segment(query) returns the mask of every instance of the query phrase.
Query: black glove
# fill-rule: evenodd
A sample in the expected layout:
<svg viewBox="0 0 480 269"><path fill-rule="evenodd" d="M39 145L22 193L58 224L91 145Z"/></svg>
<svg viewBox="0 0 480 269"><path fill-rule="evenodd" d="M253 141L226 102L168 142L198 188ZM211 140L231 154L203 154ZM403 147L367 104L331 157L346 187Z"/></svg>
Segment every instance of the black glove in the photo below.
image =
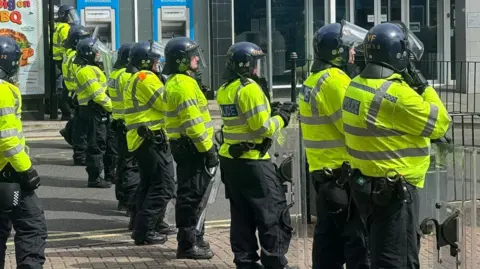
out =
<svg viewBox="0 0 480 269"><path fill-rule="evenodd" d="M416 68L412 60L410 60L409 67L408 65L405 75L404 73L404 77L407 83L420 95L422 95L425 90L428 86L428 82L423 75L420 70L416 69Z"/></svg>
<svg viewBox="0 0 480 269"><path fill-rule="evenodd" d="M32 167L26 171L18 173L19 175L19 183L23 191L33 191L39 187L40 185L40 178L36 170Z"/></svg>
<svg viewBox="0 0 480 269"><path fill-rule="evenodd" d="M282 105L281 102L276 101L271 103L270 102L271 112L272 117L274 114L281 106Z"/></svg>
<svg viewBox="0 0 480 269"><path fill-rule="evenodd" d="M216 167L219 163L219 160L216 147L214 144L211 149L206 152L205 157L205 166L208 168L212 168Z"/></svg>
<svg viewBox="0 0 480 269"><path fill-rule="evenodd" d="M277 115L281 117L284 123L284 128L288 126L291 116L291 113L284 111L279 109L279 110L276 111L274 116Z"/></svg>

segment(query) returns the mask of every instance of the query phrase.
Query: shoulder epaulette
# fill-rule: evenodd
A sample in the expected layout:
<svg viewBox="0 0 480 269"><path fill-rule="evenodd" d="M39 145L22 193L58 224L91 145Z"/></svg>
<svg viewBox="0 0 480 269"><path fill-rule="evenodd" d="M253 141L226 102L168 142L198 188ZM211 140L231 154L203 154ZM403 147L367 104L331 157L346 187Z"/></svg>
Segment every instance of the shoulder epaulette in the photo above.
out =
<svg viewBox="0 0 480 269"><path fill-rule="evenodd" d="M246 86L250 84L251 84L251 82L248 78L243 77L239 79L241 80L240 81L242 85L242 86Z"/></svg>

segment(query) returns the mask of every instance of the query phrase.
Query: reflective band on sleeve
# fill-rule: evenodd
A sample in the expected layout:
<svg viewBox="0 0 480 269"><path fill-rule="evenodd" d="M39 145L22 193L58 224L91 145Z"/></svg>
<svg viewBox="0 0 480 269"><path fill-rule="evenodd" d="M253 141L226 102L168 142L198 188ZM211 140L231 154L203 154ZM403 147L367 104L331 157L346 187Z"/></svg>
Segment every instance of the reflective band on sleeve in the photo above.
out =
<svg viewBox="0 0 480 269"><path fill-rule="evenodd" d="M321 86L325 80L329 77L329 73L327 72L326 71L318 80L316 85L310 94L310 99L312 115L313 117L318 116L319 116L319 112L318 110L316 96L320 91Z"/></svg>
<svg viewBox="0 0 480 269"><path fill-rule="evenodd" d="M204 141L204 140L208 138L208 134L209 133L205 132L199 137L191 138L191 140L195 143L200 143Z"/></svg>
<svg viewBox="0 0 480 269"><path fill-rule="evenodd" d="M306 148L325 149L329 149L333 148L344 147L345 146L345 142L343 139L333 140L328 140L318 141L308 140L304 139L304 144Z"/></svg>
<svg viewBox="0 0 480 269"><path fill-rule="evenodd" d="M24 149L23 145L19 144L13 148L9 149L10 150L3 151L3 155L6 157L11 157L23 151Z"/></svg>
<svg viewBox="0 0 480 269"><path fill-rule="evenodd" d="M382 160L386 160L399 159L407 157L424 157L430 155L430 151L429 147L419 148L408 148L391 151L361 151L355 150L347 146L347 152L353 157L357 159L365 160L369 161Z"/></svg>
<svg viewBox="0 0 480 269"><path fill-rule="evenodd" d="M267 105L265 104L261 104L244 113L245 118L247 118L247 119L257 114L258 114L263 111L267 111L268 109Z"/></svg>
<svg viewBox="0 0 480 269"><path fill-rule="evenodd" d="M4 116L12 114L15 114L16 112L15 108L11 107L3 107L5 108L0 108L0 116Z"/></svg>
<svg viewBox="0 0 480 269"><path fill-rule="evenodd" d="M16 129L9 129L5 130L0 130L0 139L11 137L17 136L18 138L18 130Z"/></svg>
<svg viewBox="0 0 480 269"><path fill-rule="evenodd" d="M438 107L434 104L430 104L430 112L425 126L423 130L420 135L424 137L428 137L433 133L436 123L438 116L439 111Z"/></svg>

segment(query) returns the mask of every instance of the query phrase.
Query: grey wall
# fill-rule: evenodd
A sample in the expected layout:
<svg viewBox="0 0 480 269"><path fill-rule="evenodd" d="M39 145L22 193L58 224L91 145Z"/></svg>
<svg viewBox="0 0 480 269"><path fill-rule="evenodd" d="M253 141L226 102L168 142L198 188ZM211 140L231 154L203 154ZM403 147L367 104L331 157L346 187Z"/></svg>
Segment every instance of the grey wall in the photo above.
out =
<svg viewBox="0 0 480 269"><path fill-rule="evenodd" d="M134 0L119 0L119 12L120 20L120 25L116 27L120 27L120 38L120 44L134 42L134 16L133 12L134 8Z"/></svg>
<svg viewBox="0 0 480 269"><path fill-rule="evenodd" d="M195 32L195 41L199 43L204 52L204 56L207 62L207 67L202 72L202 77L203 83L211 87L211 76L212 64L210 59L211 55L210 40L209 17L209 6L208 4L209 0L194 0L193 3L194 28Z"/></svg>
<svg viewBox="0 0 480 269"><path fill-rule="evenodd" d="M221 86L222 82L221 75L224 69L226 60L226 53L228 49L232 44L232 15L231 11L233 3L233 0L210 0L211 12L211 50L212 54L211 58L212 72L212 89L216 90Z"/></svg>

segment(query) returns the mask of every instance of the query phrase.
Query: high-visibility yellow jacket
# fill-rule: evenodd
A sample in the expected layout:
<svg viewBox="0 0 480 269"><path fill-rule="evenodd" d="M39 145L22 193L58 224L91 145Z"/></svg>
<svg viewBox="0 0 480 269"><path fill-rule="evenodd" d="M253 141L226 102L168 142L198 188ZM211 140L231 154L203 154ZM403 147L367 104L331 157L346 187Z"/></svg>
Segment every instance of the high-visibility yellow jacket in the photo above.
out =
<svg viewBox="0 0 480 269"><path fill-rule="evenodd" d="M67 23L60 22L56 22L55 24L53 36L53 59L56 60L61 60L64 56L65 51L64 46L64 41L67 39L69 30L70 30L70 25Z"/></svg>
<svg viewBox="0 0 480 269"><path fill-rule="evenodd" d="M9 162L17 172L22 172L27 170L32 166L31 161L25 150L25 139L22 132L21 113L22 102L20 90L15 86L5 81L0 80L0 170L2 170Z"/></svg>
<svg viewBox="0 0 480 269"><path fill-rule="evenodd" d="M420 97L403 79L400 74L394 74L386 79L366 79L359 76L353 79L345 94L342 117L344 124L347 150L352 167L357 168L366 176L377 177L385 177L391 168L404 176L407 181L418 187L423 187L425 175L430 164L430 139L436 139L444 136L450 126L451 120L445 107L435 91L432 87L428 87Z"/></svg>
<svg viewBox="0 0 480 269"><path fill-rule="evenodd" d="M208 102L195 79L189 76L182 74L175 74L168 79L165 86L164 103L165 101L165 120L166 130L170 139L174 140L180 138L182 134L188 136L195 145L199 152L205 152L209 150L213 147L213 126L208 108Z"/></svg>
<svg viewBox="0 0 480 269"><path fill-rule="evenodd" d="M79 67L76 73L77 92L77 97L79 105L84 106L88 105L89 101L93 101L98 104L102 106L106 111L111 112L112 110L112 104L110 99L106 93L107 88L106 82L106 78L104 74L101 69L96 66L90 65L85 65Z"/></svg>
<svg viewBox="0 0 480 269"><path fill-rule="evenodd" d="M276 131L284 127L284 122L279 115L271 117L271 109L269 101L258 84L250 79L246 80L242 83L240 78L230 83L222 85L217 93L217 101L220 107L223 124L222 133L223 133L224 143L220 148L219 155L228 158L232 158L228 151L230 145L246 142L261 144L264 138L270 138L274 135ZM259 151L255 150L250 150L239 158L256 160L261 159L269 159L270 157L268 153L261 157Z"/></svg>
<svg viewBox="0 0 480 269"><path fill-rule="evenodd" d="M124 119L127 130L127 142L129 151L132 152L136 150L142 144L144 139L137 134L137 128L143 125L154 131L164 128L164 105L162 100L162 96L164 91L164 85L157 76L152 72L143 70L134 74L128 79L123 96L124 100Z"/></svg>
<svg viewBox="0 0 480 269"><path fill-rule="evenodd" d="M126 72L126 68L117 69L112 71L109 78L107 83L108 89L108 94L112 102L112 119L123 119L124 115L124 104L123 95L125 90L125 86L128 80L132 74Z"/></svg>
<svg viewBox="0 0 480 269"><path fill-rule="evenodd" d="M301 126L304 144L310 172L326 168L335 169L341 167L342 163L347 160L348 156L346 151L343 127L342 114L342 104L345 92L351 80L342 70L332 67L310 75L304 83L303 88L299 95L299 105Z"/></svg>
<svg viewBox="0 0 480 269"><path fill-rule="evenodd" d="M63 59L62 68L62 73L64 81L66 86L69 91L75 91L77 87L77 85L75 79L75 74L79 67L77 64L73 63L74 60L76 55L76 51L72 49L68 49L65 54Z"/></svg>

